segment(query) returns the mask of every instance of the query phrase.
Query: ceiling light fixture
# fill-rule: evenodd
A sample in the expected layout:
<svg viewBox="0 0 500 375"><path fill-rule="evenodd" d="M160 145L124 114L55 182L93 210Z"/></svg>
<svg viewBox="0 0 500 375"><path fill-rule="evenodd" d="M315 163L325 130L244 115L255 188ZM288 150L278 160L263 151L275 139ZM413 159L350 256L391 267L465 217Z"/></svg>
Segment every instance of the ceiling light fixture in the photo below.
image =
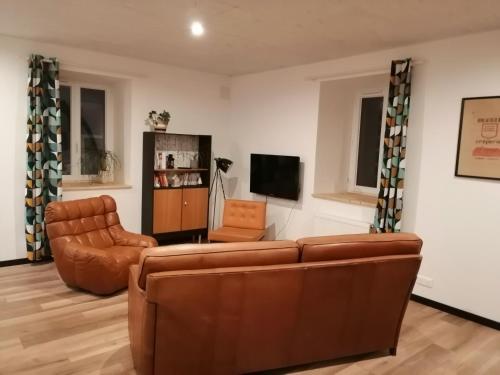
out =
<svg viewBox="0 0 500 375"><path fill-rule="evenodd" d="M193 36L198 37L203 35L205 31L203 25L198 21L194 21L191 25L191 32Z"/></svg>

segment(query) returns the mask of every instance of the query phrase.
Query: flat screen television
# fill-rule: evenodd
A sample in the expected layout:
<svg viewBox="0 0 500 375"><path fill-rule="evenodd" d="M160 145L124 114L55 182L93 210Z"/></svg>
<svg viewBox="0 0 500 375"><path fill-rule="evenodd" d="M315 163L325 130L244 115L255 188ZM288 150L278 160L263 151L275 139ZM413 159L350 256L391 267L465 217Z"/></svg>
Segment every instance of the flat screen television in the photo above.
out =
<svg viewBox="0 0 500 375"><path fill-rule="evenodd" d="M300 188L299 185L299 178L300 158L296 156L272 155L262 154L251 154L250 173L250 192L275 197L293 200L298 200Z"/></svg>

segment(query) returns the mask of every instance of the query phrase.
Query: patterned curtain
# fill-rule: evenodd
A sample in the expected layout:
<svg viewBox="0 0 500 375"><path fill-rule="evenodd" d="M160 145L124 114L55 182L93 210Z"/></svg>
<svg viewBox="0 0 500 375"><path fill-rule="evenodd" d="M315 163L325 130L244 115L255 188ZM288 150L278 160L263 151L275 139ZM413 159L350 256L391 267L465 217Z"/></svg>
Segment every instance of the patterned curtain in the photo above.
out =
<svg viewBox="0 0 500 375"><path fill-rule="evenodd" d="M36 261L50 257L50 248L45 234L44 215L45 207L49 202L60 199L62 195L62 157L59 82L59 63L55 58L48 59L38 55L32 55L29 60L27 137L26 144L27 158L25 204L25 230L27 250L27 258L32 261Z"/></svg>
<svg viewBox="0 0 500 375"><path fill-rule="evenodd" d="M392 61L391 72L384 143L383 164L381 170L380 186L373 228L378 232L399 232L401 228L401 218L403 206L403 198L405 171L406 142L410 101L411 81L411 59Z"/></svg>

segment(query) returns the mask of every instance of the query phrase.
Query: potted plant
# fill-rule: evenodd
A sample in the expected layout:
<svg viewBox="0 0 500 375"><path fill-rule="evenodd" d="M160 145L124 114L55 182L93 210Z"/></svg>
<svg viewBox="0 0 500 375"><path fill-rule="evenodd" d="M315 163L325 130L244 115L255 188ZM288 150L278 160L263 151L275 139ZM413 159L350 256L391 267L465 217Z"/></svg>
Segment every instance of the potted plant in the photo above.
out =
<svg viewBox="0 0 500 375"><path fill-rule="evenodd" d="M99 151L98 154L99 169L98 176L98 182L103 183L110 183L114 182L114 172L121 167L120 161L117 155L113 152L109 150L105 150L103 151Z"/></svg>
<svg viewBox="0 0 500 375"><path fill-rule="evenodd" d="M168 112L164 110L164 111L158 114L155 110L149 112L148 117L146 120L146 125L150 126L151 130L158 132L165 132L171 116Z"/></svg>

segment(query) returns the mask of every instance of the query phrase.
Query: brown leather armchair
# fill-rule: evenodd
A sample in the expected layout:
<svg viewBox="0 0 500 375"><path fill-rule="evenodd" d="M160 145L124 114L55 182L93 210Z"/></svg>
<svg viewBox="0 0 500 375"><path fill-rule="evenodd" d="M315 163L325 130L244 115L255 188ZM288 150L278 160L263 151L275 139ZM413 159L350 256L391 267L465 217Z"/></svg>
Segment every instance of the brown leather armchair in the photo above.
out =
<svg viewBox="0 0 500 375"><path fill-rule="evenodd" d="M386 351L395 355L403 318L422 258L420 252L422 241L413 233L351 235L307 238L296 241L267 241L236 243L167 246L143 251L138 265L131 266L129 285L129 331L133 360L138 374L241 374L327 360L376 351Z"/></svg>
<svg viewBox="0 0 500 375"><path fill-rule="evenodd" d="M208 233L208 240L218 242L234 242L257 241L262 239L265 234L266 210L266 202L242 200L227 199L224 204L223 223L222 227Z"/></svg>
<svg viewBox="0 0 500 375"><path fill-rule="evenodd" d="M97 294L106 295L127 287L129 265L138 263L141 251L145 248L157 246L156 240L151 237L125 231L121 225L116 209L116 203L112 197L104 195L99 197L78 200L54 202L48 204L45 211L46 229L56 266L61 277L66 284L73 287L78 287Z"/></svg>

